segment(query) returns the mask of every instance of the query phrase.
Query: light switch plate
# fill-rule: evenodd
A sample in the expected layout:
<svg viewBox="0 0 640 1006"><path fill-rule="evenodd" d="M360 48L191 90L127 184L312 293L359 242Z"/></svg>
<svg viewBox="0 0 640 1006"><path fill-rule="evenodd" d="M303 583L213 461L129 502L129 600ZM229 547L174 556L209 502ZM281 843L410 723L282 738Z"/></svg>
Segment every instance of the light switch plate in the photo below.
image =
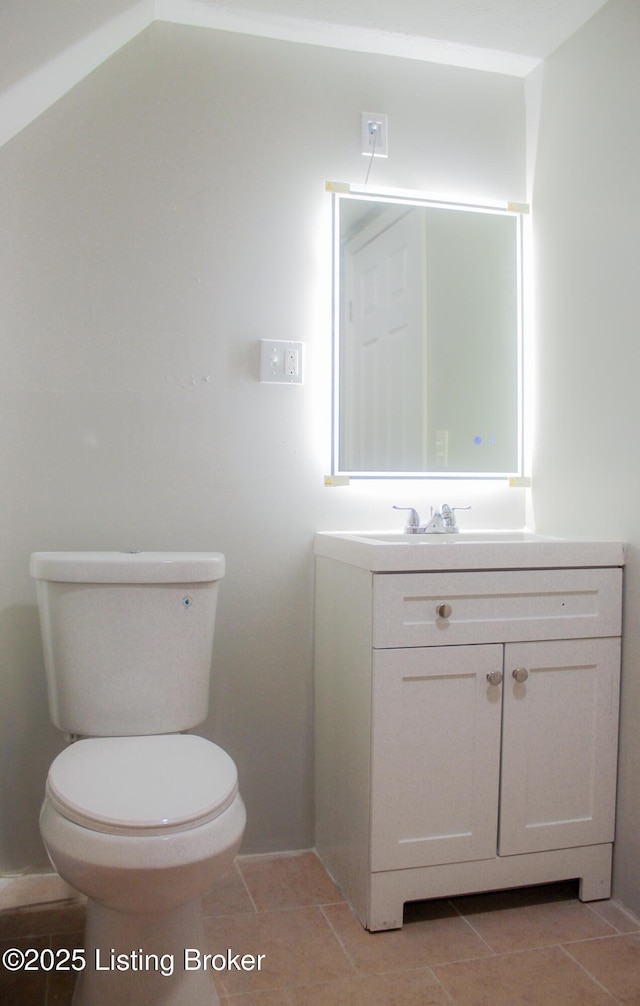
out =
<svg viewBox="0 0 640 1006"><path fill-rule="evenodd" d="M303 343L299 342L276 340L261 340L260 349L260 383L302 384L303 375L302 367L303 357Z"/></svg>

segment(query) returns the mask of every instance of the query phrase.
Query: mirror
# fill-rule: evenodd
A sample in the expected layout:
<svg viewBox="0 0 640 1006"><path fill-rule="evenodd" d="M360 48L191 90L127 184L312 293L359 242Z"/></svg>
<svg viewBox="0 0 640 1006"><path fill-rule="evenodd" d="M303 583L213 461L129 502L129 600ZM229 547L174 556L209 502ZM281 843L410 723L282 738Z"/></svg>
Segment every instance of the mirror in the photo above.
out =
<svg viewBox="0 0 640 1006"><path fill-rule="evenodd" d="M521 472L521 218L519 212L474 206L455 205L401 197L385 198L352 192L347 185L339 187L348 191L334 191L334 473L363 477L461 476L506 477Z"/></svg>

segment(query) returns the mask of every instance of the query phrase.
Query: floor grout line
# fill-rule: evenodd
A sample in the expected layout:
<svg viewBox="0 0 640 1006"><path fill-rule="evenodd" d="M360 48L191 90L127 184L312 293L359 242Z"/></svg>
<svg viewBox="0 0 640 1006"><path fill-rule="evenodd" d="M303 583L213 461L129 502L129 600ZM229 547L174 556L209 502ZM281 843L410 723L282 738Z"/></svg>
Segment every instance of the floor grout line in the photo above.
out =
<svg viewBox="0 0 640 1006"><path fill-rule="evenodd" d="M245 890L253 907L255 913L258 913L258 909L247 883L246 879L242 871L241 865L236 858L234 866L239 876Z"/></svg>
<svg viewBox="0 0 640 1006"><path fill-rule="evenodd" d="M583 903L597 918L606 923L616 932L626 935L640 934L640 921L632 912L616 901L610 899L604 902L608 904L625 917L632 923L632 928L623 930L620 929L602 914L598 910L598 906L604 903L601 901L591 903L587 902Z"/></svg>
<svg viewBox="0 0 640 1006"><path fill-rule="evenodd" d="M343 940L325 911L323 906L319 906L322 915L327 925L354 971L354 976L361 976L362 973L356 964L348 950ZM352 910L349 905L350 910Z"/></svg>
<svg viewBox="0 0 640 1006"><path fill-rule="evenodd" d="M617 1006L623 1006L623 1004L617 999L606 985L605 985L594 975L578 960L572 955L565 944L560 947L573 963L574 963L588 976L590 980L610 996L612 1001ZM582 941L573 941L577 943Z"/></svg>
<svg viewBox="0 0 640 1006"><path fill-rule="evenodd" d="M460 912L457 906L451 902L449 902L458 915L469 927L472 931L490 951L490 955L494 956L498 956L497 951L491 945L482 935L471 922L467 916Z"/></svg>

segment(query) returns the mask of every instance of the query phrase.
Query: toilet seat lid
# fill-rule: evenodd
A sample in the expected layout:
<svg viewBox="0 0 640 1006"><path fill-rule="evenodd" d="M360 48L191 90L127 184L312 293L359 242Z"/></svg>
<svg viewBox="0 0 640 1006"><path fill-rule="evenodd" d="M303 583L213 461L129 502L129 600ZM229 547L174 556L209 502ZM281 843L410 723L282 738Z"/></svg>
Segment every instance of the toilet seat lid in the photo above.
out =
<svg viewBox="0 0 640 1006"><path fill-rule="evenodd" d="M238 791L236 766L228 754L215 744L195 735L176 734L129 737L83 739L70 745L54 761L49 769L46 791L51 804L64 817L84 827L103 833L125 835L159 835L191 829L212 820L229 807Z"/></svg>

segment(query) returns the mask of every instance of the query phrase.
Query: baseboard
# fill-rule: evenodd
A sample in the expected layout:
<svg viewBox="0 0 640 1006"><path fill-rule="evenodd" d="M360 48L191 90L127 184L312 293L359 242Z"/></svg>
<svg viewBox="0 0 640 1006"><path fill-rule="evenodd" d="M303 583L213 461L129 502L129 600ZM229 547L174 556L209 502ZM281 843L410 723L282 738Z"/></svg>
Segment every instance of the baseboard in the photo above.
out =
<svg viewBox="0 0 640 1006"><path fill-rule="evenodd" d="M55 873L50 872L34 873L0 877L0 910L12 909L69 900L82 900L83 896L73 889Z"/></svg>

